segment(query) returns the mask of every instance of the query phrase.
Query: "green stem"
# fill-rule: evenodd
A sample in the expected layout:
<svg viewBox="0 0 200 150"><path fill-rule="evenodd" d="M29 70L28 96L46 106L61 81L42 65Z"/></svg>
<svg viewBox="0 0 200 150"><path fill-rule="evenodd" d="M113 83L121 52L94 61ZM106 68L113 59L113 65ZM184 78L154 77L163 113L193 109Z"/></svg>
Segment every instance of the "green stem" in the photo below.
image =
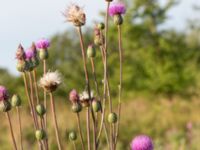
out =
<svg viewBox="0 0 200 150"><path fill-rule="evenodd" d="M80 121L80 117L78 112L77 114L76 117L77 115L77 120L78 128L81 140L82 150L85 150L83 138L81 126Z"/></svg>
<svg viewBox="0 0 200 150"><path fill-rule="evenodd" d="M16 107L18 118L19 127L20 139L20 144L21 150L23 150L23 144L22 131L21 118L20 108L18 107Z"/></svg>

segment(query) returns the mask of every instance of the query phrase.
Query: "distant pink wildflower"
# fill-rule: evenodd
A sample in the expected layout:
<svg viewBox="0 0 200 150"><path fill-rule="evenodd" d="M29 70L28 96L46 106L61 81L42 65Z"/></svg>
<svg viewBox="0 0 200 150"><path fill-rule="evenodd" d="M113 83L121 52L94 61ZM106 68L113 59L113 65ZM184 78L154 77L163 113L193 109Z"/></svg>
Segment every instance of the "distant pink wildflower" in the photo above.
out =
<svg viewBox="0 0 200 150"><path fill-rule="evenodd" d="M151 150L155 149L153 147L153 143L150 137L149 137L145 135L138 135L140 136L136 136L131 143L131 150Z"/></svg>
<svg viewBox="0 0 200 150"><path fill-rule="evenodd" d="M126 8L124 4L120 3L116 3L112 5L111 5L109 9L109 12L110 16L118 15L125 14L126 10Z"/></svg>
<svg viewBox="0 0 200 150"><path fill-rule="evenodd" d="M37 44L35 44L37 49L47 49L50 45L50 44L49 40L45 39L40 39L40 40L35 43Z"/></svg>
<svg viewBox="0 0 200 150"><path fill-rule="evenodd" d="M9 95L7 89L3 86L0 85L0 101L5 101L9 99Z"/></svg>

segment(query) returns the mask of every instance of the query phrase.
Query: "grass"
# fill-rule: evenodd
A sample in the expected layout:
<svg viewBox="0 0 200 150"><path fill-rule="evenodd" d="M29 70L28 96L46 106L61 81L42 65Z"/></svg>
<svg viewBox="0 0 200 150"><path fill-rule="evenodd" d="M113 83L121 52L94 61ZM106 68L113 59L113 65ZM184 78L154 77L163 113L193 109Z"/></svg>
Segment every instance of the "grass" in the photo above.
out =
<svg viewBox="0 0 200 150"><path fill-rule="evenodd" d="M129 144L133 137L139 134L146 134L152 137L155 146L155 150L197 150L200 146L200 116L199 118L200 110L200 102L197 98L190 100L184 100L179 98L175 98L172 102L166 99L160 99L150 100L142 98L134 98L127 101L123 103L122 108L122 120L120 130L120 137L118 146L118 150L124 150L129 148ZM69 104L62 101L58 101L56 107L58 118L58 122L62 139L62 144L69 149L73 149L71 144L68 139L68 135L69 131L73 130L77 130L77 127L75 115L70 111ZM22 119L23 133L25 149L37 149L37 145L34 137L34 133L32 121L29 113L28 108L23 109L22 115ZM7 127L7 120L6 122L5 117L2 113L0 116L1 123L0 130L1 135L0 140L1 149L6 150L12 149L11 141ZM49 117L48 127L48 134L51 150L57 150L55 139L54 129L53 128L52 123ZM18 125L16 113L14 108L11 113L12 115L12 120L16 137L18 140ZM104 144L106 143L104 138L101 143L101 150L107 149ZM85 126L85 114L83 111L81 117L83 120L82 125ZM48 110L48 117L52 114ZM84 135L84 140L86 140L86 134L82 134ZM77 145L81 145L78 142Z"/></svg>

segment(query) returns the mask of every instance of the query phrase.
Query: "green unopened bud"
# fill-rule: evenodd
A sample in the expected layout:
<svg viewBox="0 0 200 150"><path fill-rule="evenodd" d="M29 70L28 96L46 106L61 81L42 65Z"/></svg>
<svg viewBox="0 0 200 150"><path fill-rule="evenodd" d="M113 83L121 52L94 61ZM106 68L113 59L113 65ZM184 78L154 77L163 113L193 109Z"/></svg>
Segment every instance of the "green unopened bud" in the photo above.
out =
<svg viewBox="0 0 200 150"><path fill-rule="evenodd" d="M39 57L36 57L32 59L32 61L34 68L38 66L40 63L39 59L37 58Z"/></svg>
<svg viewBox="0 0 200 150"><path fill-rule="evenodd" d="M108 122L111 123L116 123L117 121L117 114L115 113L110 113L108 116Z"/></svg>
<svg viewBox="0 0 200 150"><path fill-rule="evenodd" d="M41 60L45 60L48 59L49 55L48 56L48 51L44 49L40 49L39 52L39 57Z"/></svg>
<svg viewBox="0 0 200 150"><path fill-rule="evenodd" d="M76 132L72 131L69 133L69 138L71 141L75 141L77 139L77 135Z"/></svg>
<svg viewBox="0 0 200 150"><path fill-rule="evenodd" d="M42 129L38 130L35 131L35 136L37 140L44 140L46 137L46 132Z"/></svg>
<svg viewBox="0 0 200 150"><path fill-rule="evenodd" d="M21 97L20 99L19 95L16 95L16 94L12 96L11 103L12 107L17 107L21 106Z"/></svg>
<svg viewBox="0 0 200 150"><path fill-rule="evenodd" d="M92 103L92 108L94 112L97 112L101 110L101 102L96 100L93 100Z"/></svg>
<svg viewBox="0 0 200 150"><path fill-rule="evenodd" d="M9 101L0 101L0 111L2 112L6 112L10 111L12 107Z"/></svg>
<svg viewBox="0 0 200 150"><path fill-rule="evenodd" d="M123 24L123 19L121 15L119 13L118 15L114 15L114 21L115 25L119 25Z"/></svg>
<svg viewBox="0 0 200 150"><path fill-rule="evenodd" d="M27 62L22 60L21 60L17 62L17 66L16 67L19 72L25 72L27 68Z"/></svg>
<svg viewBox="0 0 200 150"><path fill-rule="evenodd" d="M94 58L96 55L96 51L93 45L89 45L87 50L87 54L88 58Z"/></svg>
<svg viewBox="0 0 200 150"><path fill-rule="evenodd" d="M97 26L99 30L103 30L105 28L105 24L103 23L99 23Z"/></svg>
<svg viewBox="0 0 200 150"><path fill-rule="evenodd" d="M104 37L102 36L95 36L94 39L94 44L98 46L105 44L104 43Z"/></svg>
<svg viewBox="0 0 200 150"><path fill-rule="evenodd" d="M29 60L28 62L27 60L27 67L26 71L32 71L34 69L34 65L32 61L33 60Z"/></svg>
<svg viewBox="0 0 200 150"><path fill-rule="evenodd" d="M71 108L73 112L78 113L82 110L82 105L79 103L75 103L71 106L73 107Z"/></svg>
<svg viewBox="0 0 200 150"><path fill-rule="evenodd" d="M42 117L46 112L46 110L43 104L38 104L36 107L36 111L38 115Z"/></svg>

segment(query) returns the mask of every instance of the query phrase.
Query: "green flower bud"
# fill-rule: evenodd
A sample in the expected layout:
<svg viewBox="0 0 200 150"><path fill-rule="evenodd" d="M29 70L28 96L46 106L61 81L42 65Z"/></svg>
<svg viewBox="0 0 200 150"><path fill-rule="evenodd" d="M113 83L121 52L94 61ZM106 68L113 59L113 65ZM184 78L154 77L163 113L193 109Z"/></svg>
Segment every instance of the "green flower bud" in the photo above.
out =
<svg viewBox="0 0 200 150"><path fill-rule="evenodd" d="M99 23L97 26L99 30L103 30L105 28L105 24L103 23Z"/></svg>
<svg viewBox="0 0 200 150"><path fill-rule="evenodd" d="M87 54L88 58L94 58L96 55L96 51L93 45L89 45L87 50Z"/></svg>
<svg viewBox="0 0 200 150"><path fill-rule="evenodd" d="M12 107L17 107L21 106L21 97L20 99L19 95L14 94L11 99L11 103Z"/></svg>
<svg viewBox="0 0 200 150"><path fill-rule="evenodd" d="M30 72L34 69L34 65L32 61L30 60L28 61L27 62L27 67L26 71L30 71Z"/></svg>
<svg viewBox="0 0 200 150"><path fill-rule="evenodd" d="M39 57L36 57L32 59L32 61L34 68L38 66L40 63L39 59L37 58Z"/></svg>
<svg viewBox="0 0 200 150"><path fill-rule="evenodd" d="M111 123L116 123L117 121L117 114L115 113L110 113L108 116L108 122Z"/></svg>
<svg viewBox="0 0 200 150"><path fill-rule="evenodd" d="M43 104L38 104L36 107L36 111L39 117L40 115L42 117L46 112L46 110Z"/></svg>
<svg viewBox="0 0 200 150"><path fill-rule="evenodd" d="M17 66L16 67L19 72L25 72L27 68L27 62L22 60L21 60L17 62Z"/></svg>
<svg viewBox="0 0 200 150"><path fill-rule="evenodd" d="M123 23L123 19L121 15L119 13L118 15L114 15L114 21L115 25L122 25Z"/></svg>
<svg viewBox="0 0 200 150"><path fill-rule="evenodd" d="M44 140L46 137L46 132L42 129L38 130L35 131L35 136L37 140Z"/></svg>
<svg viewBox="0 0 200 150"><path fill-rule="evenodd" d="M104 43L104 37L99 36L95 36L94 39L94 44L98 46L105 44Z"/></svg>
<svg viewBox="0 0 200 150"><path fill-rule="evenodd" d="M97 112L101 110L101 102L96 100L93 100L92 103L92 108L94 112Z"/></svg>
<svg viewBox="0 0 200 150"><path fill-rule="evenodd" d="M0 101L0 111L2 112L6 112L10 111L12 107L9 101Z"/></svg>
<svg viewBox="0 0 200 150"><path fill-rule="evenodd" d="M41 60L45 60L48 59L49 55L47 50L43 49L40 49L39 52L39 57Z"/></svg>
<svg viewBox="0 0 200 150"><path fill-rule="evenodd" d="M70 141L75 141L77 138L76 132L72 131L69 133L69 137Z"/></svg>
<svg viewBox="0 0 200 150"><path fill-rule="evenodd" d="M71 106L73 107L71 108L74 113L79 113L82 109L82 105L79 103L75 103Z"/></svg>

